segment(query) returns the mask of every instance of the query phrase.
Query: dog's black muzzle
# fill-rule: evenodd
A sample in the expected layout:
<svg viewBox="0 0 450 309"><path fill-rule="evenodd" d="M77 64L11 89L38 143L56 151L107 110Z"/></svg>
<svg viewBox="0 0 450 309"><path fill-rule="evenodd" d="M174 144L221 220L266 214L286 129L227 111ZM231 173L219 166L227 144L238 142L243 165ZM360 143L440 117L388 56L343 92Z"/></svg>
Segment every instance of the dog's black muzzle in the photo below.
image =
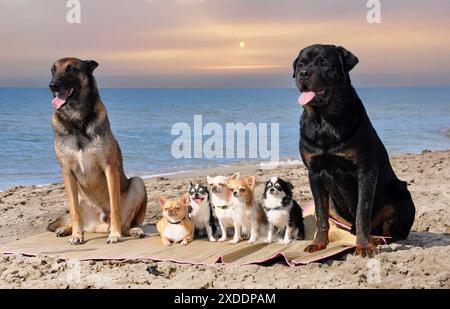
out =
<svg viewBox="0 0 450 309"><path fill-rule="evenodd" d="M54 92L58 92L59 91L61 86L61 82L58 80L52 80L49 84L49 86L50 90Z"/></svg>

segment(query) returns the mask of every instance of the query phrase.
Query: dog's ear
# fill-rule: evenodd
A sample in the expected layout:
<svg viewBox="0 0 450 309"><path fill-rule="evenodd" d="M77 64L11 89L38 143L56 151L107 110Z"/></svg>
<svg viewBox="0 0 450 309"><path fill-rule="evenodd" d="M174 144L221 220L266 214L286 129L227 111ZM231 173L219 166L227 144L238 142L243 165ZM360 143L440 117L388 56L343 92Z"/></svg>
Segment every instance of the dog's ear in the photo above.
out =
<svg viewBox="0 0 450 309"><path fill-rule="evenodd" d="M291 182L287 182L287 185L290 190L293 190L294 188L293 184Z"/></svg>
<svg viewBox="0 0 450 309"><path fill-rule="evenodd" d="M86 67L88 73L92 74L96 68L97 68L99 64L96 61L92 60L87 60L83 61L83 62Z"/></svg>
<svg viewBox="0 0 450 309"><path fill-rule="evenodd" d="M207 183L210 185L212 185L213 181L213 178L208 175L207 176Z"/></svg>
<svg viewBox="0 0 450 309"><path fill-rule="evenodd" d="M247 185L251 188L254 188L256 181L256 176L247 176L245 182L246 180Z"/></svg>
<svg viewBox="0 0 450 309"><path fill-rule="evenodd" d="M190 182L190 187L193 187L194 186L191 180Z"/></svg>
<svg viewBox="0 0 450 309"><path fill-rule="evenodd" d="M234 174L230 176L229 176L227 180L235 180L239 178L240 178L240 173L236 173Z"/></svg>
<svg viewBox="0 0 450 309"><path fill-rule="evenodd" d="M343 47L341 46L337 46L339 47L336 47L340 55L340 58L343 65L344 71L348 73L349 72L358 64L359 60L355 55Z"/></svg>
<svg viewBox="0 0 450 309"><path fill-rule="evenodd" d="M163 208L163 207L167 200L163 195L159 195L158 197L158 201L161 208Z"/></svg>
<svg viewBox="0 0 450 309"><path fill-rule="evenodd" d="M297 64L299 60L300 56L300 53L294 61L293 64L293 78L296 78L297 72Z"/></svg>
<svg viewBox="0 0 450 309"><path fill-rule="evenodd" d="M189 200L190 198L188 193L186 193L188 192L184 193L180 200L184 206L185 204L186 208L189 204Z"/></svg>

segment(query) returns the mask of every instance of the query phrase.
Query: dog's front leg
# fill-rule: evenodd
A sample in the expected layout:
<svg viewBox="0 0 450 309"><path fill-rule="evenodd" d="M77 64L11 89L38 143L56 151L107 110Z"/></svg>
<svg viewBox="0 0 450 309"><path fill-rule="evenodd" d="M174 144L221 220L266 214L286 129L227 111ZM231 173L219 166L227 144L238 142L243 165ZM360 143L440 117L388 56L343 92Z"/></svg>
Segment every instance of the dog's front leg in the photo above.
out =
<svg viewBox="0 0 450 309"><path fill-rule="evenodd" d="M237 244L241 239L241 226L239 220L234 219L234 236L232 240L229 242L232 244Z"/></svg>
<svg viewBox="0 0 450 309"><path fill-rule="evenodd" d="M205 227L209 241L211 242L215 242L217 241L213 235L212 228L209 221L205 223Z"/></svg>
<svg viewBox="0 0 450 309"><path fill-rule="evenodd" d="M377 247L371 243L371 222L373 203L378 175L378 171L373 169L368 171L363 170L358 173L358 201L356 215L356 246L355 255L367 256L372 257L377 251Z"/></svg>
<svg viewBox="0 0 450 309"><path fill-rule="evenodd" d="M192 234L190 234L184 238L181 243L182 246L186 246L187 245L191 242L193 241L193 238Z"/></svg>
<svg viewBox="0 0 450 309"><path fill-rule="evenodd" d="M269 222L268 225L268 233L267 237L265 241L267 243L272 243L273 241L273 237L274 225Z"/></svg>
<svg viewBox="0 0 450 309"><path fill-rule="evenodd" d="M71 170L63 168L63 178L69 206L69 210L71 218L72 226L72 236L69 242L72 245L78 245L84 243L84 234L83 225L79 203L78 196L78 188L77 181Z"/></svg>
<svg viewBox="0 0 450 309"><path fill-rule="evenodd" d="M284 239L280 241L285 245L287 245L291 243L292 241L291 234L292 236L293 230L288 224L286 227L284 238Z"/></svg>
<svg viewBox="0 0 450 309"><path fill-rule="evenodd" d="M329 226L329 195L324 186L321 180L318 176L314 175L310 172L309 175L309 180L312 193L315 205L315 212L317 229L313 243L305 248L305 252L315 252L326 248L329 242L328 236Z"/></svg>
<svg viewBox="0 0 450 309"><path fill-rule="evenodd" d="M121 195L120 186L120 178L118 168L117 166L108 165L105 170L109 194L111 214L110 215L111 220L110 225L110 232L107 243L118 243L121 239L121 226L122 222L121 218L120 201L120 193Z"/></svg>
<svg viewBox="0 0 450 309"><path fill-rule="evenodd" d="M222 234L219 240L217 241L222 242L226 241L227 237L227 227L224 222L221 221L223 220L218 220L219 222L220 227Z"/></svg>
<svg viewBox="0 0 450 309"><path fill-rule="evenodd" d="M250 231L250 236L249 243L252 244L256 242L257 241L258 233L258 224L256 220L252 220L251 222Z"/></svg>

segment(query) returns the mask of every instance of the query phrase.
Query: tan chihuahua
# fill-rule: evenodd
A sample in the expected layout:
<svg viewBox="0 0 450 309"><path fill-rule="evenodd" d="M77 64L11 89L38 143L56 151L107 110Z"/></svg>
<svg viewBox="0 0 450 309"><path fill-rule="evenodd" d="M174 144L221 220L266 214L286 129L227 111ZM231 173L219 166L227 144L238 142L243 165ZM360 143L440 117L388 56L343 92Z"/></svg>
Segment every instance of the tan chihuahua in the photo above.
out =
<svg viewBox="0 0 450 309"><path fill-rule="evenodd" d="M181 199L173 200L169 200L162 196L158 196L158 201L163 211L163 217L157 224L157 229L161 237L161 240L164 246L170 246L174 243L181 242L181 246L185 246L193 240L193 226L188 216L188 210L189 196L187 193L183 195Z"/></svg>

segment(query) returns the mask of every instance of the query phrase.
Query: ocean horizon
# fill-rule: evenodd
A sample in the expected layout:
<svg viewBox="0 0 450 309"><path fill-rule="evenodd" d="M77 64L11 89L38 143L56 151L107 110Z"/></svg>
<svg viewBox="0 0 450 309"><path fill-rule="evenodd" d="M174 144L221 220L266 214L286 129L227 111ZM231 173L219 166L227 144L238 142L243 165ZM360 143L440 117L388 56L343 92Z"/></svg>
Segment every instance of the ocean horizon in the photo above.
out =
<svg viewBox="0 0 450 309"><path fill-rule="evenodd" d="M186 123L193 127L194 115L202 115L203 125L213 122L223 126L227 123L279 123L279 158L299 159L298 143L299 135L299 120L303 108L297 104L298 92L295 88L100 88L100 94L107 109L113 132L121 147L127 176L137 175L142 176L163 175L214 167L245 161L255 161L263 158L193 158L175 159L171 152L171 145L178 136L170 134L175 123ZM55 157L53 143L51 95L47 88L18 88L0 88L0 139L2 143L0 154L0 190L17 185L37 185L62 181L59 165ZM363 101L372 123L390 154L401 153L418 153L425 149L434 150L450 149L450 86L433 87L377 87L357 88L357 92Z"/></svg>

